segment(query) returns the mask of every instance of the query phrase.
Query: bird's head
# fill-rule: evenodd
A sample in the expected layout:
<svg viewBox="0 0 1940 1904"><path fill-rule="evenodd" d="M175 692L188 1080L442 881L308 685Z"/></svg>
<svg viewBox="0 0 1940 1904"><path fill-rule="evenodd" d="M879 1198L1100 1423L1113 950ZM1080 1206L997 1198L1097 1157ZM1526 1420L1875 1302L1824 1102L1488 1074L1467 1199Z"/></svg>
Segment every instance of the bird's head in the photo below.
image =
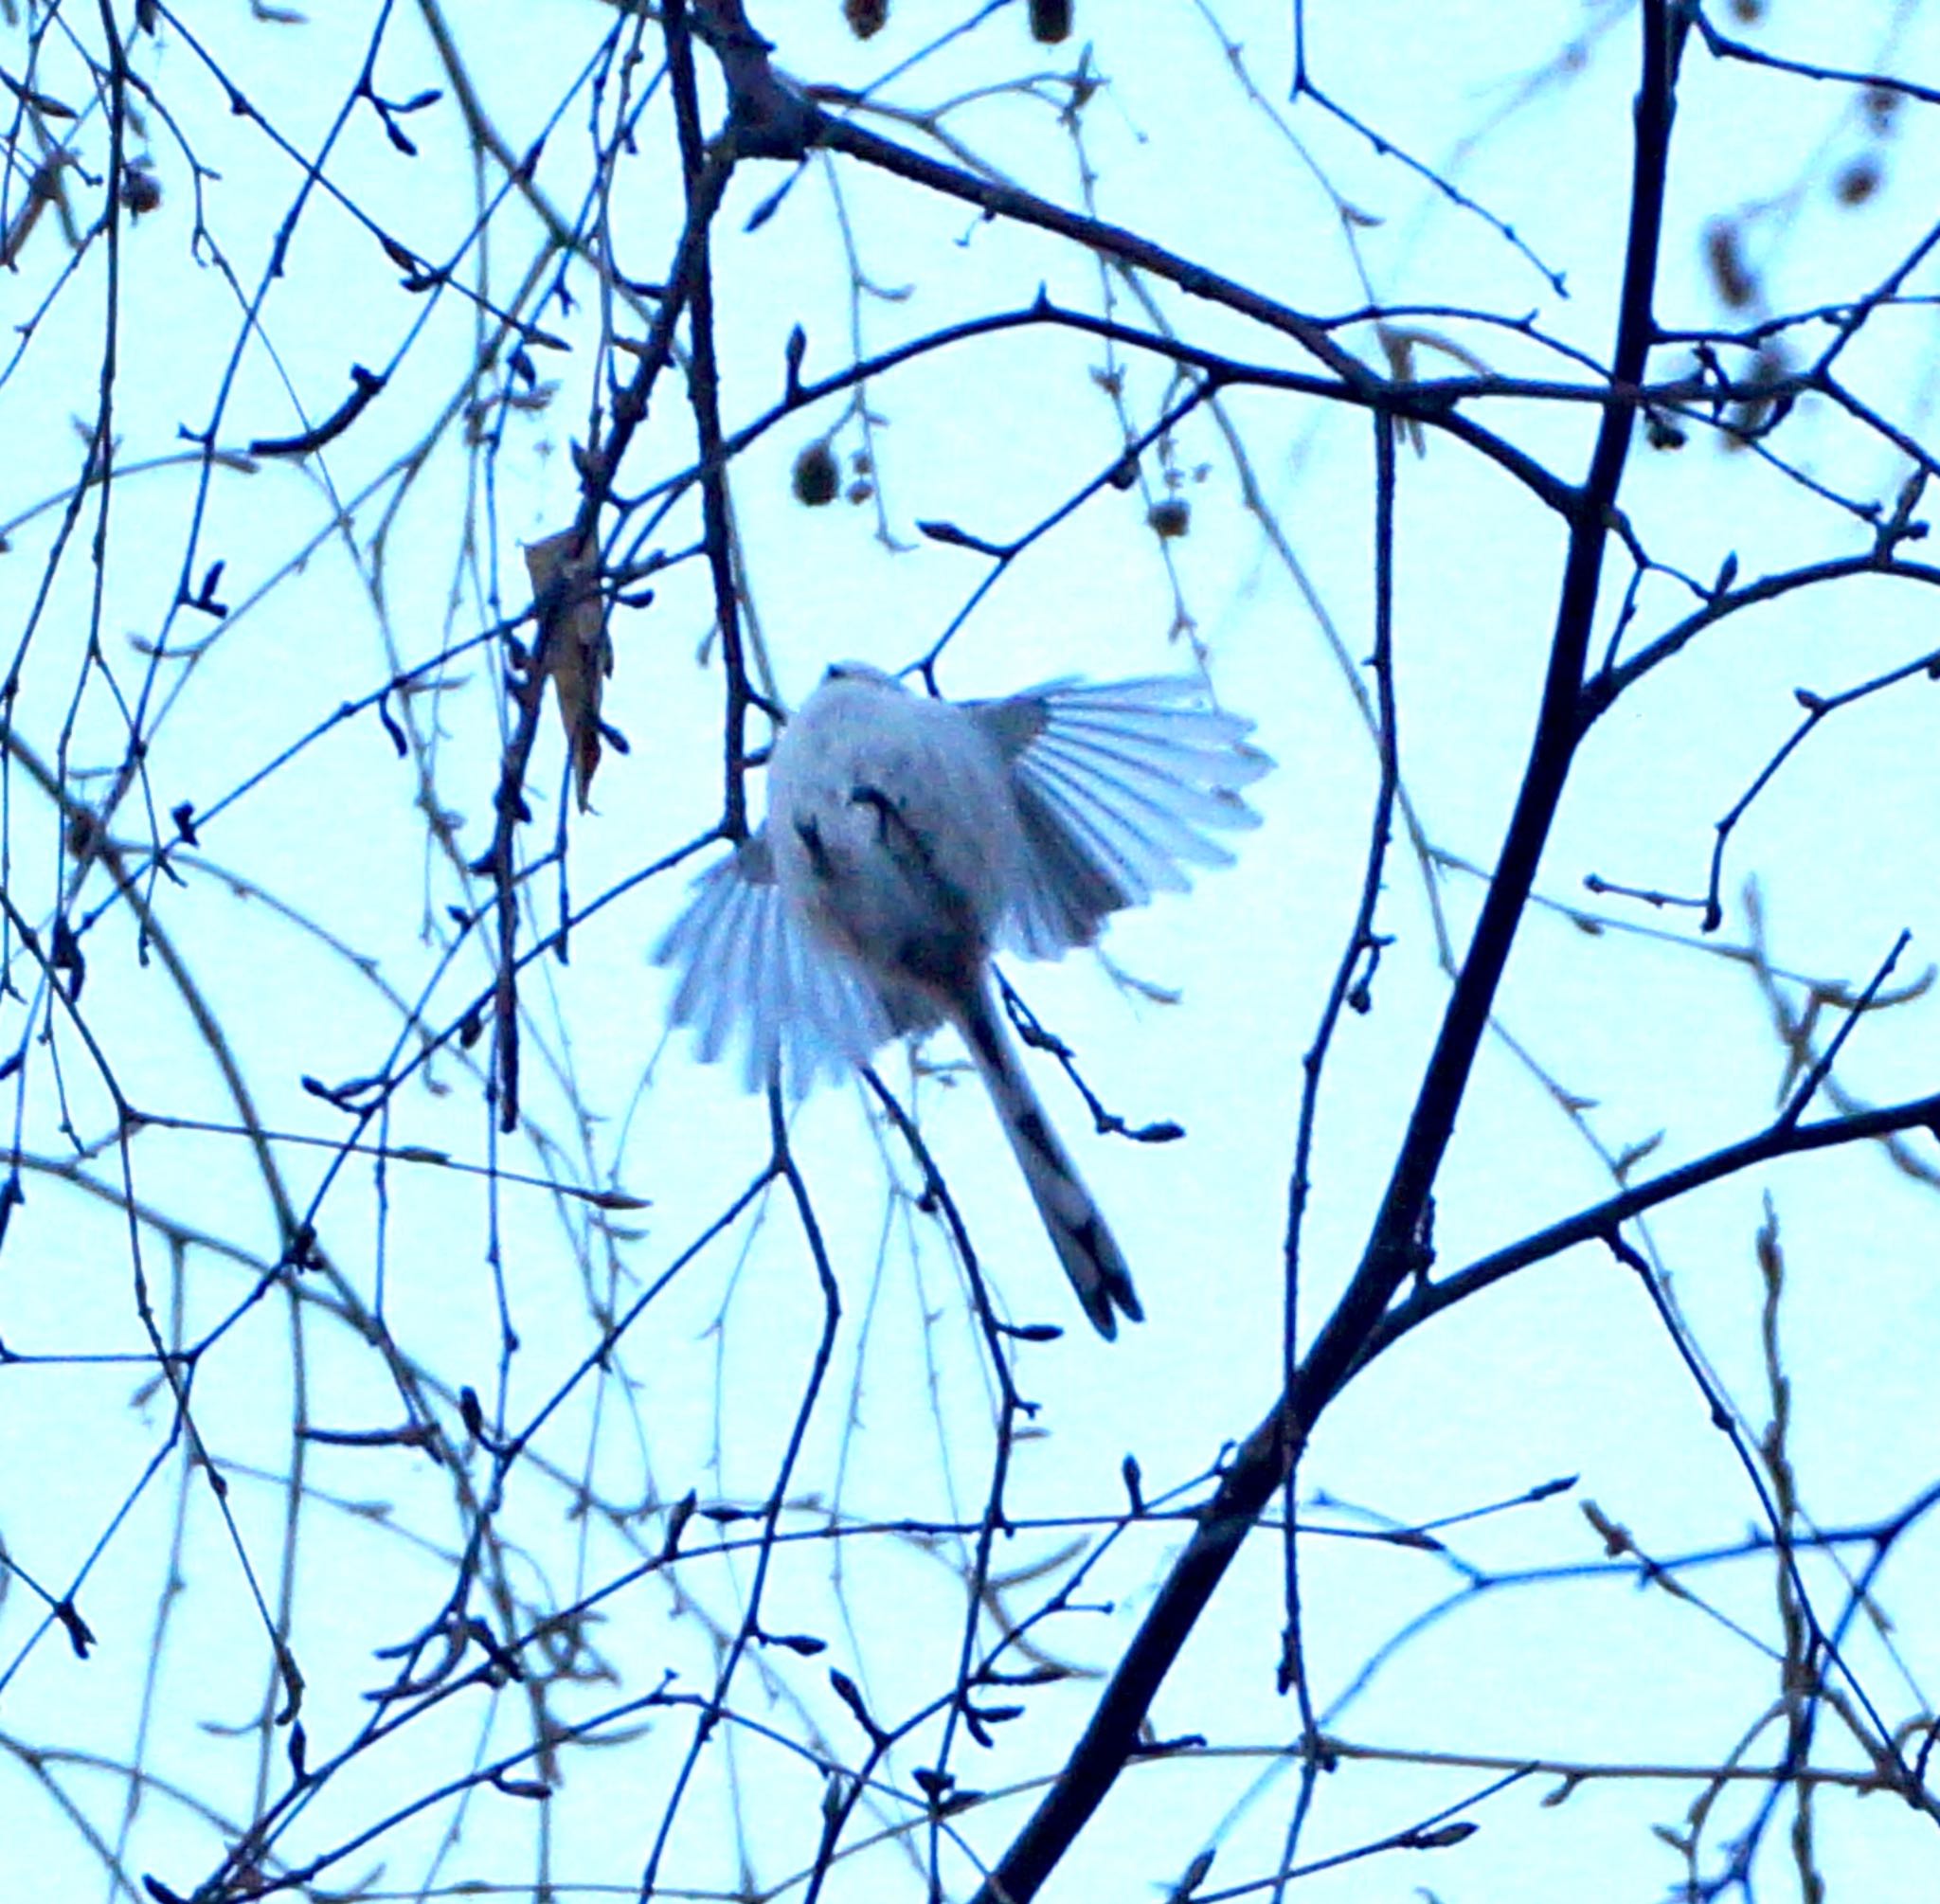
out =
<svg viewBox="0 0 1940 1904"><path fill-rule="evenodd" d="M904 692L903 684L895 677L870 664L857 661L842 661L829 665L824 676L824 684L843 682L877 687L893 692Z"/></svg>

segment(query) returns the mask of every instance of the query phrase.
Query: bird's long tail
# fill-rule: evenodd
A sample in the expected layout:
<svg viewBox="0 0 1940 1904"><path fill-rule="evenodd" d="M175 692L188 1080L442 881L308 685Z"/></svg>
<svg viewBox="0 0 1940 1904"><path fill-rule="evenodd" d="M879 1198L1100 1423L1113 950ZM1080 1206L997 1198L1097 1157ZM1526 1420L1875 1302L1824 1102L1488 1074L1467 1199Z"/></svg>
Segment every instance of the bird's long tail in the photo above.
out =
<svg viewBox="0 0 1940 1904"><path fill-rule="evenodd" d="M1051 1240L1089 1320L1107 1340L1117 1335L1117 1310L1133 1321L1144 1320L1126 1265L1115 1240L1049 1121L1020 1064L987 984L979 984L954 1015L981 1074Z"/></svg>

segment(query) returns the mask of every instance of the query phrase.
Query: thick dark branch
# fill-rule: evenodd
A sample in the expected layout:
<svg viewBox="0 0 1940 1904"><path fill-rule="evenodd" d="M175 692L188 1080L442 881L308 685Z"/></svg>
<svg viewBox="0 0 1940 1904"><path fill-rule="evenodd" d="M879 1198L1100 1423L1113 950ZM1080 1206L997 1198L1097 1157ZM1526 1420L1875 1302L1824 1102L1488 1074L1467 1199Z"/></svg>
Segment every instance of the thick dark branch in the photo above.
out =
<svg viewBox="0 0 1940 1904"><path fill-rule="evenodd" d="M1335 339L1330 325L1125 229L1056 206L1029 193L943 163L826 113L817 118L815 142L1001 217L1069 239L1112 262L1149 273L1192 295L1225 307L1297 342L1339 380L1332 393L1374 406L1422 416L1511 469L1556 507L1558 485L1543 476L1537 463L1504 439L1453 411L1454 396L1476 393L1470 380L1448 380L1449 391L1392 380L1372 369ZM1603 402L1605 393L1577 391Z"/></svg>
<svg viewBox="0 0 1940 1904"><path fill-rule="evenodd" d="M1297 341L1307 352L1349 386L1373 386L1381 380L1339 343L1319 320L1158 244L1132 230L1066 209L1015 187L946 164L884 137L851 120L821 113L817 122L815 142L945 196L972 204L989 215L1030 225L1069 240L1113 262L1152 274L1193 295L1230 309Z"/></svg>
<svg viewBox="0 0 1940 1904"><path fill-rule="evenodd" d="M655 385L674 353L675 328L705 275L709 231L724 192L731 162L709 157L688 180L688 208L672 272L631 380L615 401L605 440L588 444L581 460L582 491L572 548L595 548L601 512L610 498L613 480L636 432L646 417ZM535 690L518 697L518 720L506 745L495 793L493 843L479 864L494 882L499 979L493 1004L494 1059L491 1089L502 1132L515 1131L519 1119L519 1072L514 838L527 811L523 786L539 727L543 698ZM534 690L548 678L551 648L565 617L542 618L526 676Z"/></svg>
<svg viewBox="0 0 1940 1904"><path fill-rule="evenodd" d="M1587 479L1573 517L1548 672L1531 756L1495 873L1360 1266L1285 1392L1241 1446L1188 1547L1167 1577L1063 1771L979 1893L978 1904L1019 1904L1034 1895L1097 1807L1134 1749L1153 1696L1321 1411L1360 1360L1411 1260L1412 1249L1554 819L1580 730L1578 710L1609 521L1633 430L1630 409L1614 405L1604 411ZM1652 302L1661 235L1680 28L1674 27L1665 0L1644 0L1629 225L1612 372L1619 384L1641 384L1653 332Z"/></svg>
<svg viewBox="0 0 1940 1904"><path fill-rule="evenodd" d="M1649 1211L1748 1169L1776 1159L1924 1129L1940 1138L1940 1093L1907 1102L1803 1124L1787 1125L1781 1118L1754 1136L1724 1147L1626 1190L1417 1289L1386 1315L1369 1339L1363 1361L1371 1360L1426 1320L1513 1274L1587 1242L1600 1241Z"/></svg>
<svg viewBox="0 0 1940 1904"><path fill-rule="evenodd" d="M684 0L670 0L663 20L681 154L694 238L690 265L689 325L692 342L689 383L698 447L705 548L712 584L725 678L725 827L729 837L738 838L746 832L745 794L745 727L748 701L731 552L726 462L723 456L714 325L709 218L694 219L695 202L718 190L708 180L709 167L700 122L697 85Z"/></svg>
<svg viewBox="0 0 1940 1904"><path fill-rule="evenodd" d="M1582 710L1584 727L1590 725L1641 678L1678 654L1704 630L1748 607L1776 599L1801 588L1872 573L1940 585L1940 566L1910 561L1887 550L1834 559L1764 576L1752 582L1717 591L1701 606L1618 665L1604 669L1585 689Z"/></svg>
<svg viewBox="0 0 1940 1904"><path fill-rule="evenodd" d="M1338 381L1328 392L1433 422L1511 470L1558 510L1566 507L1569 494L1514 444L1453 412L1453 397L1382 375L1339 343L1332 333L1338 320L1321 320L1157 243L1135 231L1060 207L1019 188L930 157L825 110L816 93L776 74L766 59L767 45L747 23L742 0L698 0L694 27L719 53L731 98L728 147L744 156L801 159L817 148L841 153L946 197L975 206L987 215L1050 232L1129 270L1142 271L1293 340Z"/></svg>

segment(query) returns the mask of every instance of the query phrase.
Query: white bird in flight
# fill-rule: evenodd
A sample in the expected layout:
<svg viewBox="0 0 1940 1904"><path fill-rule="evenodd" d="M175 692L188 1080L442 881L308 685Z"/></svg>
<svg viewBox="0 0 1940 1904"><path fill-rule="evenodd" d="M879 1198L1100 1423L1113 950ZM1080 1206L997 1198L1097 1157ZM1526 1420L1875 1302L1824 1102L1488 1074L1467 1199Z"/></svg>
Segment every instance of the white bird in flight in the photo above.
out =
<svg viewBox="0 0 1940 1904"><path fill-rule="evenodd" d="M1023 1072L993 991L989 960L998 946L1047 959L1092 943L1108 913L1190 885L1181 863L1217 867L1233 856L1206 832L1259 824L1239 792L1271 767L1269 758L1244 741L1253 723L1206 705L1203 685L1189 677L1150 677L1097 686L1061 679L1003 699L957 703L911 693L884 672L853 662L835 665L781 733L769 757L765 823L697 880L688 906L654 954L680 970L671 1017L698 1031L698 1056L710 1063L741 1041L745 1087L757 1090L781 1071L800 1091L818 1074L863 1065L885 1041L948 1022L961 1034L986 1087L1053 1247L1089 1320L1105 1338L1116 1336L1116 1313L1143 1320L1124 1258Z"/></svg>

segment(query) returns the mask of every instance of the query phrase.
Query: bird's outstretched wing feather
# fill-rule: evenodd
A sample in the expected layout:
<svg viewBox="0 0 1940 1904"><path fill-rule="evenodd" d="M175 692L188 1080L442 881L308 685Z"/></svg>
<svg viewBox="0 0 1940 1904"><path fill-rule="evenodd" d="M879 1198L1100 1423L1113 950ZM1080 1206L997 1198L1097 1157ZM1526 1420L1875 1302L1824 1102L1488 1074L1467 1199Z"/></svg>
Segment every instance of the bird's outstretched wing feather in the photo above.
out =
<svg viewBox="0 0 1940 1904"><path fill-rule="evenodd" d="M654 962L677 968L680 975L669 1013L674 1023L694 1028L699 1059L712 1063L740 1044L744 1087L761 1089L779 1069L798 1094L823 1075L838 1079L906 1026L864 975L819 943L783 901L765 837L758 833L696 879L686 907L654 950Z"/></svg>
<svg viewBox="0 0 1940 1904"><path fill-rule="evenodd" d="M1108 913L1190 885L1184 867L1226 865L1232 856L1207 830L1241 830L1260 823L1240 791L1269 769L1271 759L1244 741L1253 725L1242 717L1202 705L1204 689L1189 676L1164 676L1089 686L1063 679L1002 700L965 705L1009 763L1024 840L1023 861L1006 924L1006 939L1032 957L1050 958L1092 941Z"/></svg>

